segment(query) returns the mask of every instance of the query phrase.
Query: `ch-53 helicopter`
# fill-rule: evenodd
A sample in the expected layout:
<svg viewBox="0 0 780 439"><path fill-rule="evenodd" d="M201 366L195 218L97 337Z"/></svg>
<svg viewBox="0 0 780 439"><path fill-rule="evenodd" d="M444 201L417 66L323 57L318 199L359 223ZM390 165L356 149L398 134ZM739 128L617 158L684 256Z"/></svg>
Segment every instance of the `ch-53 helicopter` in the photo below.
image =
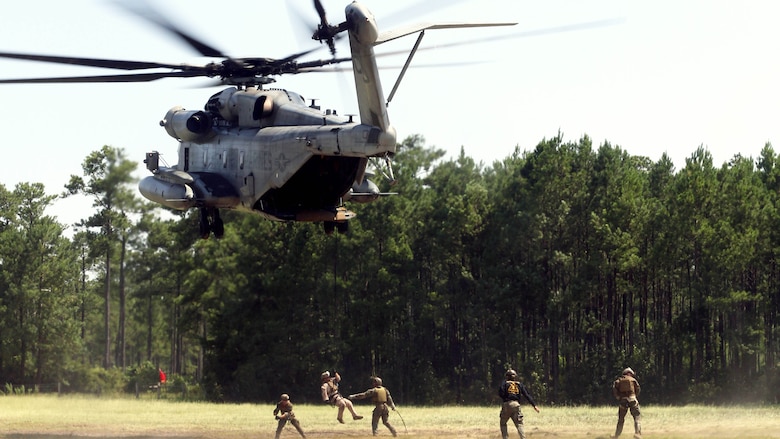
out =
<svg viewBox="0 0 780 439"><path fill-rule="evenodd" d="M282 59L259 58L232 58L181 30L151 9L131 11L181 38L206 57L223 59L202 66L194 65L25 54L0 52L0 58L6 58L134 71L115 75L0 80L0 84L40 83L144 82L165 78L215 77L229 87L211 96L202 110L189 110L179 107L171 107L160 124L179 144L177 165L161 166L158 152L147 152L144 162L152 175L140 180L139 192L150 200L176 210L200 209L199 234L203 238L224 236L224 228L219 209L232 209L257 213L272 220L322 222L326 233L345 232L354 213L344 206L347 201L363 203L375 201L382 195L376 184L368 179L367 165L371 162L381 167L392 182L391 157L396 148L396 131L388 118L387 105L379 76L374 46L411 34L419 34L390 96L394 94L427 29L511 25L515 23L423 23L380 33L375 19L366 7L355 1L345 7L345 20L337 25L329 24L321 0L313 0L320 20L312 39L328 45L332 58L309 61L297 61L315 49L294 54ZM359 111L359 122L310 105L296 92L263 87L276 81L273 77L289 74L300 74L351 60ZM348 35L351 57L337 58L335 42L344 32Z"/></svg>

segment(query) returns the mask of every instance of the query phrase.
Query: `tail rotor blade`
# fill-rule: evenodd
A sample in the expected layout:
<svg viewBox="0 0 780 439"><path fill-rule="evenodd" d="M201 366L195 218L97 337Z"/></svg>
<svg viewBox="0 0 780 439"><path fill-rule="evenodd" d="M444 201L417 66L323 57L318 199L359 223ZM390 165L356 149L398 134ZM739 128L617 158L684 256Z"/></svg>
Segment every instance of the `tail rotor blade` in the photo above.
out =
<svg viewBox="0 0 780 439"><path fill-rule="evenodd" d="M320 0L314 0L314 6L320 18L320 23L312 38L319 41L324 41L328 44L331 54L335 57L336 51L334 37L338 34L339 30L337 26L332 26L328 23L325 10Z"/></svg>

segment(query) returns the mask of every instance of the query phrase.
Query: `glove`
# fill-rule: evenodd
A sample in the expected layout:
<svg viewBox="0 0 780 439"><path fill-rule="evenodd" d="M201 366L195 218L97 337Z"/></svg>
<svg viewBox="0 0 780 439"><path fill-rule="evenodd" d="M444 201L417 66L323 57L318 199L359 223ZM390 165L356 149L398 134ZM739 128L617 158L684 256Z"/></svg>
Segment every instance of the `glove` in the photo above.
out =
<svg viewBox="0 0 780 439"><path fill-rule="evenodd" d="M274 415L275 420L280 420L280 417L278 415Z"/></svg>

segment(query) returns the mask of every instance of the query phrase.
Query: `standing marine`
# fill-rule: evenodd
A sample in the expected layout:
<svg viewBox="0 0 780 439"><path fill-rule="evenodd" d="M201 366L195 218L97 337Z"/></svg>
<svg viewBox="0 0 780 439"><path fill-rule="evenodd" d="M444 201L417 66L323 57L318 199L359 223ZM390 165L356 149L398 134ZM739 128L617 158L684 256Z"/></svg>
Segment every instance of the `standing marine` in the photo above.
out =
<svg viewBox="0 0 780 439"><path fill-rule="evenodd" d="M613 395L618 401L619 406L617 426L613 438L618 438L622 433L625 417L629 409L634 419L635 438L641 438L641 416L638 398L640 391L640 386L635 377L635 372L629 367L624 369L620 377L613 382Z"/></svg>
<svg viewBox="0 0 780 439"><path fill-rule="evenodd" d="M388 421L390 407L394 412L396 408L389 390L383 386L382 378L378 377L372 377L371 382L373 387L361 393L349 395L348 399L363 399L370 398L375 405L372 415L372 432L375 437L378 433L378 422L381 417L383 424L387 427L394 437L398 435L395 429Z"/></svg>
<svg viewBox="0 0 780 439"><path fill-rule="evenodd" d="M520 405L520 396L524 397L532 406L538 414L540 411L527 389L518 379L518 374L512 369L508 369L505 374L505 379L499 388L498 393L503 402L500 414L500 428L503 439L508 439L507 421L511 418L515 425L521 439L525 439L523 416Z"/></svg>
<svg viewBox="0 0 780 439"><path fill-rule="evenodd" d="M340 375L335 371L332 377L329 372L326 371L321 374L321 393L323 402L328 403L333 406L338 407L337 421L344 424L343 415L345 408L349 410L354 420L358 420L363 419L363 416L357 414L351 401L343 397L339 392L339 383L341 379Z"/></svg>
<svg viewBox="0 0 780 439"><path fill-rule="evenodd" d="M282 394L273 412L275 419L278 420L278 424L275 436L275 439L279 439L282 431L288 421L293 425L301 436L301 437L305 439L306 437L300 425L300 423L295 417L293 410L293 406L290 401L290 397L286 394Z"/></svg>

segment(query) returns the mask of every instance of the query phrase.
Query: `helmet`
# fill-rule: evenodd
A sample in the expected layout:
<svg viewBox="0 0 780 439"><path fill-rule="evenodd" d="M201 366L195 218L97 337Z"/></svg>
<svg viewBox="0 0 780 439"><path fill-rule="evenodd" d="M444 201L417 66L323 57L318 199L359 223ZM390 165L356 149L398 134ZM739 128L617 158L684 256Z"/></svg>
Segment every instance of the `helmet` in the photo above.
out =
<svg viewBox="0 0 780 439"><path fill-rule="evenodd" d="M508 369L505 374L506 378L510 379L518 377L516 371L512 369Z"/></svg>
<svg viewBox="0 0 780 439"><path fill-rule="evenodd" d="M326 371L321 374L321 379L324 380L329 378L330 377L330 373L327 371Z"/></svg>
<svg viewBox="0 0 780 439"><path fill-rule="evenodd" d="M633 376L635 376L635 372L629 366L622 371L622 375L626 375L629 374Z"/></svg>
<svg viewBox="0 0 780 439"><path fill-rule="evenodd" d="M289 400L290 398L288 394L282 394L280 398L282 400Z"/></svg>
<svg viewBox="0 0 780 439"><path fill-rule="evenodd" d="M382 386L383 383L381 378L376 376L374 377L372 377L372 383L377 387Z"/></svg>

